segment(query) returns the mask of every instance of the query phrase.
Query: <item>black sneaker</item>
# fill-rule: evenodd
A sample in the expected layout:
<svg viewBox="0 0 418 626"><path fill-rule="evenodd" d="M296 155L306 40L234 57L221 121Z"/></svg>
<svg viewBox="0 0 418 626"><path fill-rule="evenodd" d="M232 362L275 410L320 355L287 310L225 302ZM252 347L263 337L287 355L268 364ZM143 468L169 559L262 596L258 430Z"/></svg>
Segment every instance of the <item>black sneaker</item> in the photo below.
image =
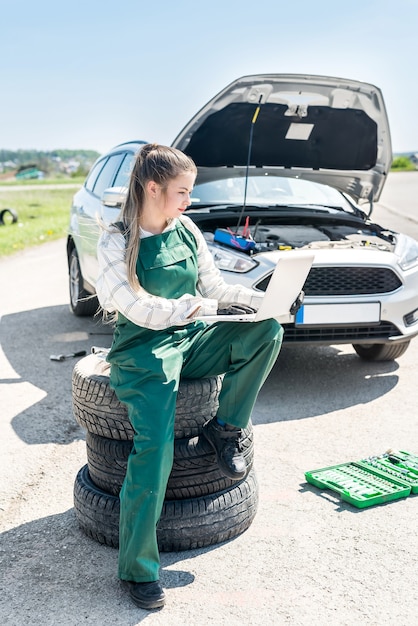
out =
<svg viewBox="0 0 418 626"><path fill-rule="evenodd" d="M217 459L218 465L224 475L233 480L239 480L245 477L246 473L246 465L245 460L241 452L240 440L241 436L241 429L233 427L228 425L222 426L217 422L216 418L206 421L201 432L214 449Z"/></svg>
<svg viewBox="0 0 418 626"><path fill-rule="evenodd" d="M155 609L164 606L165 602L165 594L158 580L151 582L129 582L129 592L132 599L137 606L144 609Z"/></svg>

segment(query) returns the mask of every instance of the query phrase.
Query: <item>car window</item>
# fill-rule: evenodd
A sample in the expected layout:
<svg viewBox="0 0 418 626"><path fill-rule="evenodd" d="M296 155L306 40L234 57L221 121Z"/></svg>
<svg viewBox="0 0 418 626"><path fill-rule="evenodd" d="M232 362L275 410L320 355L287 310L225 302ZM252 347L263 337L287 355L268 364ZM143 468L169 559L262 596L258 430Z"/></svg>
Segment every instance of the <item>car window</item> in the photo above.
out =
<svg viewBox="0 0 418 626"><path fill-rule="evenodd" d="M118 187L127 187L132 168L134 163L135 157L135 153L126 153L122 162L119 168L119 170L113 183L113 186Z"/></svg>
<svg viewBox="0 0 418 626"><path fill-rule="evenodd" d="M213 181L196 185L192 194L192 204L196 206L206 203L242 204L245 193L247 203L276 205L285 205L289 206L298 204L336 206L352 212L352 208L340 192L328 186L310 181L292 178L269 176L250 176L246 182L244 178L230 178Z"/></svg>
<svg viewBox="0 0 418 626"><path fill-rule="evenodd" d="M119 166L124 155L123 153L119 153L111 156L109 158L102 169L94 185L93 189L93 193L97 196L101 198L103 193L106 188L111 187L117 170Z"/></svg>
<svg viewBox="0 0 418 626"><path fill-rule="evenodd" d="M98 176L106 161L105 157L98 162L97 162L90 171L87 178L85 182L85 187L90 191L92 191Z"/></svg>

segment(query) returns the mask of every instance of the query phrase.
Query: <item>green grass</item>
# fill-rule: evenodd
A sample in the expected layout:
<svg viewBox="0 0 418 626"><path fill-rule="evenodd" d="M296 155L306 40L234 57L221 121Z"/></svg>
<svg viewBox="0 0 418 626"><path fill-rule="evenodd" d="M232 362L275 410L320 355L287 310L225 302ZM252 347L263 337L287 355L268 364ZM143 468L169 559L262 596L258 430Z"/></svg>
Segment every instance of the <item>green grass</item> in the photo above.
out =
<svg viewBox="0 0 418 626"><path fill-rule="evenodd" d="M69 177L60 176L53 178L37 179L15 180L17 179L1 181L0 186L3 187L11 187L11 188L19 186L42 186L54 184L77 184L82 185L85 179L85 176L79 176Z"/></svg>
<svg viewBox="0 0 418 626"><path fill-rule="evenodd" d="M12 224L9 216L5 217L5 225L0 225L0 257L6 256L29 247L65 237L67 233L68 228L72 196L76 193L76 188L64 189L43 189L41 184L38 189L13 190L13 188L0 191L0 212L5 208L11 208L18 213L18 221Z"/></svg>

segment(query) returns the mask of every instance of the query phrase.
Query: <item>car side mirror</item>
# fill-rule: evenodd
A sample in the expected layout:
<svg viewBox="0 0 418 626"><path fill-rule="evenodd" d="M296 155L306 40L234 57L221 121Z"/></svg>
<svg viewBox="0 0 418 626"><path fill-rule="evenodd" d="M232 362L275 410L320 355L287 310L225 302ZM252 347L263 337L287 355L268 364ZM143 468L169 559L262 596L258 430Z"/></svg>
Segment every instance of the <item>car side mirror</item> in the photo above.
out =
<svg viewBox="0 0 418 626"><path fill-rule="evenodd" d="M126 198L127 192L127 187L113 187L105 189L102 195L102 202L104 206L110 207L114 207L118 208L122 206Z"/></svg>

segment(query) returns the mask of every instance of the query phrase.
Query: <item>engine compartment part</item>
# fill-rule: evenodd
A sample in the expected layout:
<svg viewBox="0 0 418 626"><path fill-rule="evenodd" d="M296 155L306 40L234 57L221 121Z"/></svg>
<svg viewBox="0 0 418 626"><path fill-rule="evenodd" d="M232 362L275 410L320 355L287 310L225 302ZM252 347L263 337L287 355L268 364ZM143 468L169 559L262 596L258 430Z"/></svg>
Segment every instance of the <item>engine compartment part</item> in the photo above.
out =
<svg viewBox="0 0 418 626"><path fill-rule="evenodd" d="M378 228L372 226L359 228L350 225L340 224L331 225L299 224L267 224L251 226L247 235L243 237L242 231L234 234L234 225L221 229L216 229L214 233L205 229L204 234L207 241L220 244L250 254L275 250L283 250L297 248L308 248L312 249L329 248L354 248L365 247L374 248L385 251L393 251L395 242L393 238L386 233L381 233ZM236 240L240 240L240 246L236 245Z"/></svg>

